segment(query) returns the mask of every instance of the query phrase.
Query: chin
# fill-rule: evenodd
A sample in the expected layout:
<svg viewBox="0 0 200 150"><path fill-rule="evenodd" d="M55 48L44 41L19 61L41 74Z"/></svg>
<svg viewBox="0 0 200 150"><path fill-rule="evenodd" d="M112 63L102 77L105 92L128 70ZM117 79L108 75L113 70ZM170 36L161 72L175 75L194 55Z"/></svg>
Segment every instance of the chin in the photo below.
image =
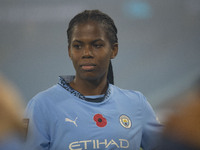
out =
<svg viewBox="0 0 200 150"><path fill-rule="evenodd" d="M103 76L99 76L101 75L96 73L90 72L86 72L88 73L85 73L80 76L81 78L81 79L89 81L93 81L98 80L103 78Z"/></svg>

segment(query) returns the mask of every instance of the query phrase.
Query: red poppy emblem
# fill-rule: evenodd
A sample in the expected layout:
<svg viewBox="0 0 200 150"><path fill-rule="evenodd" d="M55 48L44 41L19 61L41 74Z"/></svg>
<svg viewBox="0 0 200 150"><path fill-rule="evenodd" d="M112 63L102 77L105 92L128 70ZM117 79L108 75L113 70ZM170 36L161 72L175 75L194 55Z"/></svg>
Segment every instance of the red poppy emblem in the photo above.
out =
<svg viewBox="0 0 200 150"><path fill-rule="evenodd" d="M106 118L102 117L104 116L100 114L95 114L95 116L93 118L96 123L97 126L100 127L105 127L107 124L107 122Z"/></svg>

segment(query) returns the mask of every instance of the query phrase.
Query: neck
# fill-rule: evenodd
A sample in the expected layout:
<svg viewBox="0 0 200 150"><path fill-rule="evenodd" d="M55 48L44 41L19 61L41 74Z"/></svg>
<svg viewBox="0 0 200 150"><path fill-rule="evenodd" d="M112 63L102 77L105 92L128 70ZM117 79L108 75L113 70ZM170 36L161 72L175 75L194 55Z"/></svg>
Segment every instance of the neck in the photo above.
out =
<svg viewBox="0 0 200 150"><path fill-rule="evenodd" d="M105 94L107 89L107 78L104 77L104 78L96 80L83 80L79 78L75 77L75 78L70 84L71 87L77 91L84 95L98 95Z"/></svg>

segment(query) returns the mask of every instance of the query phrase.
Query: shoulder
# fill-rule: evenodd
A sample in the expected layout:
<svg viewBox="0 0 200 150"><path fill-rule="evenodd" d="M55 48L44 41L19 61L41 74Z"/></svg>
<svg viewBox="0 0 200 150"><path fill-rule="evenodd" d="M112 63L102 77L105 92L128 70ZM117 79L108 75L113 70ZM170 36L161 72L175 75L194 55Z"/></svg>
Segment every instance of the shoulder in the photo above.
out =
<svg viewBox="0 0 200 150"><path fill-rule="evenodd" d="M118 87L113 85L111 85L112 92L112 96L114 99L114 96L116 100L117 98L119 102L120 100L120 102L129 104L130 106L134 106L132 105L142 108L144 107L144 104L145 106L147 102L146 98L141 92L132 90L124 89Z"/></svg>
<svg viewBox="0 0 200 150"><path fill-rule="evenodd" d="M130 90L126 89L120 88L114 85L111 85L111 87L113 91L114 94L118 94L126 96L131 98L140 99L144 99L142 100L146 99L144 95L139 91Z"/></svg>
<svg viewBox="0 0 200 150"><path fill-rule="evenodd" d="M52 101L56 101L54 100L59 99L60 96L61 98L64 89L59 85L57 84L45 90L40 92L33 97L28 103L28 107L30 105L45 105L52 102Z"/></svg>

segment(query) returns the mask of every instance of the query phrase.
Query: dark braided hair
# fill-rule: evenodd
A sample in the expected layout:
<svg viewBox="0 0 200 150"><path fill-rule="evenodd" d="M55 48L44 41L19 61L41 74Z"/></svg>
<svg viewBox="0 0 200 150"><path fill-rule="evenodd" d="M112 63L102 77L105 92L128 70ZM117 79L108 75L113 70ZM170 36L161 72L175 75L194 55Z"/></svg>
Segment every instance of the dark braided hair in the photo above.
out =
<svg viewBox="0 0 200 150"><path fill-rule="evenodd" d="M109 40L111 46L112 46L116 43L118 43L117 33L117 29L112 18L111 18L106 14L98 10L86 10L78 14L73 18L72 19L69 23L69 25L67 31L68 43L70 46L71 40L71 39L74 27L75 26L81 23L84 23L90 21L94 21L102 25L106 34L106 35ZM107 78L109 82L109 83L114 84L114 79L112 65L111 61L110 61Z"/></svg>

